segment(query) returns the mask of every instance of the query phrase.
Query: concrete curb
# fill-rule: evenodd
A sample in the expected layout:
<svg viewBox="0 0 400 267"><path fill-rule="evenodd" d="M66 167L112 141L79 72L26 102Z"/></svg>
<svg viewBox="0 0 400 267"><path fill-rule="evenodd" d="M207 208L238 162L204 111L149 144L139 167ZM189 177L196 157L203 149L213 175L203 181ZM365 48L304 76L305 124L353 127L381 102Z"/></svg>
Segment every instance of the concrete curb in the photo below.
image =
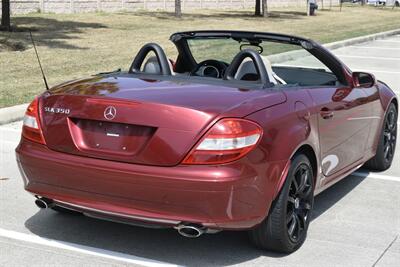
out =
<svg viewBox="0 0 400 267"><path fill-rule="evenodd" d="M366 42L384 38L390 36L400 34L400 29L393 30L364 36L349 39L326 44L323 44L324 47L331 50ZM0 125L10 123L22 119L28 104L22 104L20 105L14 106L0 109ZM295 50L271 56L271 62L276 63L293 60L306 56L304 52L297 50Z"/></svg>
<svg viewBox="0 0 400 267"><path fill-rule="evenodd" d="M28 106L28 104L22 104L20 105L13 106L11 107L1 108L0 111L0 125L9 123L20 120L22 119Z"/></svg>
<svg viewBox="0 0 400 267"><path fill-rule="evenodd" d="M369 35L357 37L340 41L324 44L321 45L330 50L341 48L361 43L372 41L379 39L382 39L386 37L395 35L400 34L400 29L388 31ZM278 54L269 56L271 63L280 63L288 61L292 61L310 55L304 50L295 50Z"/></svg>
<svg viewBox="0 0 400 267"><path fill-rule="evenodd" d="M323 44L324 47L330 49L336 49L361 43L372 41L379 39L383 39L383 38L395 35L400 34L400 29L396 29L396 30L387 31L369 35L363 36L358 37L344 40L326 44Z"/></svg>

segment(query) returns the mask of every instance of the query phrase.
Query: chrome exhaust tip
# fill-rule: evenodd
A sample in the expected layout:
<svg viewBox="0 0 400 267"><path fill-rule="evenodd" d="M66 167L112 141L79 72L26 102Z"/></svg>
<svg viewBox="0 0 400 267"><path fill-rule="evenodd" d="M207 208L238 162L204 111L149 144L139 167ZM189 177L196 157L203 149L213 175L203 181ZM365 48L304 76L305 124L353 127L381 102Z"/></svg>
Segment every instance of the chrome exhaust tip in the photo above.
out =
<svg viewBox="0 0 400 267"><path fill-rule="evenodd" d="M181 224L174 228L178 231L178 233L181 235L188 238L197 238L201 236L202 234L206 232L206 228L202 226L192 225L187 225Z"/></svg>
<svg viewBox="0 0 400 267"><path fill-rule="evenodd" d="M52 200L45 198L40 198L38 197L35 201L36 206L40 208L41 209L45 209L50 208L55 205L54 204Z"/></svg>

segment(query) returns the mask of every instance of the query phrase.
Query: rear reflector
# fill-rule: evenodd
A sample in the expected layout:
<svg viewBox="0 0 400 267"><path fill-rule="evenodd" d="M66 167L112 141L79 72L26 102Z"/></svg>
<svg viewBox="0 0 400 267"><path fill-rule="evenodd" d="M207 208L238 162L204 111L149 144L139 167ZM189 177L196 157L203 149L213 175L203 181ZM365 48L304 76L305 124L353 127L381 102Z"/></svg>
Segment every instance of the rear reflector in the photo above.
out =
<svg viewBox="0 0 400 267"><path fill-rule="evenodd" d="M25 138L38 143L45 144L45 143L40 125L38 106L38 100L39 99L35 98L28 107L24 116L23 121L22 136Z"/></svg>
<svg viewBox="0 0 400 267"><path fill-rule="evenodd" d="M241 119L223 119L215 124L208 132L205 136L189 154L182 163L187 164L218 164L230 162L238 159L249 153L258 143L262 135L262 130L260 126L253 122Z"/></svg>

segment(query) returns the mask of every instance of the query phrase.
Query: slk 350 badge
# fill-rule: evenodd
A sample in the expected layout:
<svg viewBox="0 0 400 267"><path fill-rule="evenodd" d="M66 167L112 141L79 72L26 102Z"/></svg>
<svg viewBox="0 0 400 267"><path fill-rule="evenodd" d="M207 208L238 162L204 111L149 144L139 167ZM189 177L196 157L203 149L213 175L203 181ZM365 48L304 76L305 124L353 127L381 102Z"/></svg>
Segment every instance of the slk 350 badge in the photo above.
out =
<svg viewBox="0 0 400 267"><path fill-rule="evenodd" d="M64 108L60 108L48 107L44 107L44 111L46 112L60 114L70 114L70 109Z"/></svg>

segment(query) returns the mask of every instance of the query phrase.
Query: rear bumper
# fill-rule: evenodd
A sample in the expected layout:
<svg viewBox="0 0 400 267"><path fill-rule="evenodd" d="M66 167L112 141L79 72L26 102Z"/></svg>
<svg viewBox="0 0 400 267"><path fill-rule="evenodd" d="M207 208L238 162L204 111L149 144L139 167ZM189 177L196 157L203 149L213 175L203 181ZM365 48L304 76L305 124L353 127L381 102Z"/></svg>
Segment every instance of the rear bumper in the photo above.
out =
<svg viewBox="0 0 400 267"><path fill-rule="evenodd" d="M215 229L249 229L260 223L266 216L273 198L275 190L286 162L282 161L267 163L246 158L237 162L220 166L186 166L162 167L138 165L70 155L50 150L45 146L23 140L16 150L18 164L24 179L25 189L33 194L52 199L59 203L95 216L99 214L120 218L126 220L135 220L173 226L181 222L196 223Z"/></svg>

